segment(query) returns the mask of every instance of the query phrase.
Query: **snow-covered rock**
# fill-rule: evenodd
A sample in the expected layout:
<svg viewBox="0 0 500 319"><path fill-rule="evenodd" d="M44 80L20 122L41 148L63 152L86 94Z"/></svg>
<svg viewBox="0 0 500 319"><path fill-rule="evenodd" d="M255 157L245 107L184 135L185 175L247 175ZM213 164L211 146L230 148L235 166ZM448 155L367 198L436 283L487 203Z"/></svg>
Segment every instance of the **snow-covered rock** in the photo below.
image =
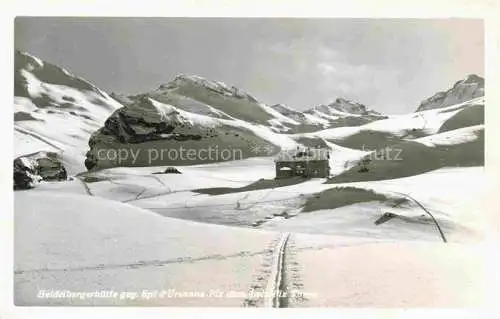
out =
<svg viewBox="0 0 500 319"><path fill-rule="evenodd" d="M118 102L123 105L127 105L135 103L134 102L132 99L127 96L123 94L112 92L110 95L110 97L114 99Z"/></svg>
<svg viewBox="0 0 500 319"><path fill-rule="evenodd" d="M448 91L439 92L421 102L416 111L418 112L433 109L446 107L451 105L465 102L478 97L484 96L484 78L481 77L474 74L470 74L466 78L456 82L453 87L447 90Z"/></svg>
<svg viewBox="0 0 500 319"><path fill-rule="evenodd" d="M14 189L24 189L33 188L34 184L42 180L53 181L67 180L67 172L58 154L54 152L38 152L16 158L13 163L14 167L14 172L13 176L14 180Z"/></svg>
<svg viewBox="0 0 500 319"><path fill-rule="evenodd" d="M40 177L36 173L36 163L26 158L21 157L14 160L13 165L13 173L14 189L29 189L34 187L35 183L40 182Z"/></svg>
<svg viewBox="0 0 500 319"><path fill-rule="evenodd" d="M294 109L283 104L274 104L276 105L271 105L270 107L281 114L290 118L298 122L303 122L301 123L307 122L308 119L305 114Z"/></svg>

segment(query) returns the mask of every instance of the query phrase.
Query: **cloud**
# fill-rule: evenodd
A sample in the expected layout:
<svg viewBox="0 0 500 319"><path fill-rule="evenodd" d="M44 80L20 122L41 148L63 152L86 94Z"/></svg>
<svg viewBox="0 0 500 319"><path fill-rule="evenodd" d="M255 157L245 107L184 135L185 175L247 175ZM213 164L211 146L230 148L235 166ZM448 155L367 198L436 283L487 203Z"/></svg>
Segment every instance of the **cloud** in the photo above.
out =
<svg viewBox="0 0 500 319"><path fill-rule="evenodd" d="M346 57L336 54L330 55L330 59L317 60L315 64L317 75L316 82L317 80L318 90L325 96L329 96L332 100L337 95L356 100L366 104L380 108L380 106L376 106L379 99L384 94L390 93L394 88L398 87L398 78L400 75L400 70L381 65L353 64L348 61ZM323 54L323 58L329 56Z"/></svg>
<svg viewBox="0 0 500 319"><path fill-rule="evenodd" d="M386 65L362 64L350 62L347 54L343 53L328 45L323 41L300 38L287 42L279 42L260 46L259 49L269 54L272 62L270 66L273 70L272 75L276 82L291 84L291 82L296 81L302 92L293 94L300 94L315 95L318 104L331 102L338 97L343 97L359 101L369 106L375 106L379 99L393 88L398 86L399 71Z"/></svg>

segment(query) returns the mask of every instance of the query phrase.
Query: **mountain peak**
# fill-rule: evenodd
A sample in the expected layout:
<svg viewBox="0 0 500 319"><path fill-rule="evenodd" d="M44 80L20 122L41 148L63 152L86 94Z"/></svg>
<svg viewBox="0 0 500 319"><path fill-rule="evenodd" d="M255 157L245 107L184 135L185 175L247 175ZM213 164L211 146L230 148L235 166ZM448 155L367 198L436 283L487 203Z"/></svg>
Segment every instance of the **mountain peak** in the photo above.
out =
<svg viewBox="0 0 500 319"><path fill-rule="evenodd" d="M200 76L196 75L178 74L173 80L165 84L159 86L158 90L180 90L205 89L219 94L227 97L231 97L239 99L246 99L254 103L259 103L254 97L247 93L242 91L233 85L229 85L225 83L220 81L210 80Z"/></svg>
<svg viewBox="0 0 500 319"><path fill-rule="evenodd" d="M332 103L330 104L337 103L348 103L359 104L361 103L357 103L349 99L342 97L337 97L335 101Z"/></svg>
<svg viewBox="0 0 500 319"><path fill-rule="evenodd" d="M484 78L481 77L475 74L469 74L465 80L464 79L464 83L478 83L484 85Z"/></svg>
<svg viewBox="0 0 500 319"><path fill-rule="evenodd" d="M438 92L432 96L422 101L416 111L417 112L449 106L455 104L462 103L481 96L484 96L484 78L481 77L475 74L469 74L467 77L456 82L451 88L446 91Z"/></svg>
<svg viewBox="0 0 500 319"><path fill-rule="evenodd" d="M329 115L339 115L339 112L344 113L355 115L376 115L380 113L367 108L364 104L359 103L344 97L339 97L334 100L336 101L330 103L326 105L323 104L312 108L306 111L308 113L316 111Z"/></svg>

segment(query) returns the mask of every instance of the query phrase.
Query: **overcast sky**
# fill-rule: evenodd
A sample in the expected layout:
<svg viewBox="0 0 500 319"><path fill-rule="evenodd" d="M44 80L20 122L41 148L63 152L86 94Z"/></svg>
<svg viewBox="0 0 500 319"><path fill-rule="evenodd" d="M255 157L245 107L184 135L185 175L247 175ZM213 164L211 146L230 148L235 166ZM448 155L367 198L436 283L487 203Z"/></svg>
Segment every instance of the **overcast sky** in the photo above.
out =
<svg viewBox="0 0 500 319"><path fill-rule="evenodd" d="M15 47L47 61L66 68L95 84L106 91L133 94L152 90L174 78L178 73L195 74L234 85L268 104L282 103L300 109L331 102L338 97L353 99L383 113L402 113L414 111L422 99L448 87L471 72L484 77L484 33L482 20L449 19L445 20L341 19L285 19L157 18L17 18L15 23Z"/></svg>

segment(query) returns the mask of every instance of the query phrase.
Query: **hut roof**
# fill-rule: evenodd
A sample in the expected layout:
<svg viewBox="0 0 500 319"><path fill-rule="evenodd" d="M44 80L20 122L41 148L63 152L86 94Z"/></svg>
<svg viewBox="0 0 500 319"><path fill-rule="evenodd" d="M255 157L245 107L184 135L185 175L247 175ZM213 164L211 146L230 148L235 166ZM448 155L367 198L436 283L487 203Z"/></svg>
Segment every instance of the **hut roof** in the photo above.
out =
<svg viewBox="0 0 500 319"><path fill-rule="evenodd" d="M313 149L304 149L296 150L298 149L286 150L282 150L275 158L275 162L290 162L305 161L324 160L328 160L328 155L329 150L325 148L315 148Z"/></svg>

